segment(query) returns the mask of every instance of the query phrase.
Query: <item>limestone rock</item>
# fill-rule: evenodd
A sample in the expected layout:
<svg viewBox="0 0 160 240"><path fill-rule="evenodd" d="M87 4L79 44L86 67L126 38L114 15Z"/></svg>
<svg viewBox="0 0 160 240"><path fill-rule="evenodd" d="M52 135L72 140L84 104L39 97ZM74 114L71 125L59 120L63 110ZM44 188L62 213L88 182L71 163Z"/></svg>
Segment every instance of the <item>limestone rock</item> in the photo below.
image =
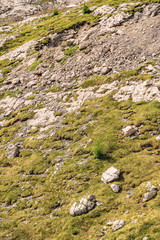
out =
<svg viewBox="0 0 160 240"><path fill-rule="evenodd" d="M157 192L158 191L154 190L153 191L145 193L144 196L144 197L142 201L143 202L144 202L148 201L152 199L157 195Z"/></svg>
<svg viewBox="0 0 160 240"><path fill-rule="evenodd" d="M27 124L29 125L27 126L31 126L33 127L44 124L50 124L56 120L57 119L54 115L54 112L49 110L46 108L41 108L43 109L39 109L35 110L35 114L33 119L28 120Z"/></svg>
<svg viewBox="0 0 160 240"><path fill-rule="evenodd" d="M111 70L111 68L107 67L102 67L101 72L102 75L104 75L110 72Z"/></svg>
<svg viewBox="0 0 160 240"><path fill-rule="evenodd" d="M2 60L8 58L11 60L13 60L21 58L26 58L28 50L29 50L33 49L35 45L37 42L37 40L31 40L25 43L21 46L9 52L4 54L5 55L0 56L0 60Z"/></svg>
<svg viewBox="0 0 160 240"><path fill-rule="evenodd" d="M113 225L112 230L113 232L121 228L125 225L125 222L122 220L118 220L114 222L113 221Z"/></svg>
<svg viewBox="0 0 160 240"><path fill-rule="evenodd" d="M157 189L153 184L152 186L150 182L147 182L149 183L145 186L148 187L147 190L147 191L144 195L144 197L142 201L143 202L149 201L150 200L154 198L157 194Z"/></svg>
<svg viewBox="0 0 160 240"><path fill-rule="evenodd" d="M102 175L101 181L105 183L108 183L118 179L120 174L120 170L112 166L113 167L111 167L105 171Z"/></svg>
<svg viewBox="0 0 160 240"><path fill-rule="evenodd" d="M9 18L14 18L19 17L24 18L25 16L32 15L36 13L45 9L49 9L53 8L53 2L51 1L46 1L42 4L43 3L39 0L4 0L0 0L0 13L2 18L11 17Z"/></svg>
<svg viewBox="0 0 160 240"><path fill-rule="evenodd" d="M110 186L113 191L113 192L118 193L120 191L120 187L119 184L111 184Z"/></svg>
<svg viewBox="0 0 160 240"><path fill-rule="evenodd" d="M79 50L81 50L85 49L91 45L92 44L88 41L83 41L79 46Z"/></svg>
<svg viewBox="0 0 160 240"><path fill-rule="evenodd" d="M119 26L129 18L130 18L131 14L126 13L122 12L120 13L119 13L110 17L110 18L105 19L101 22L102 26L105 26L111 28L118 26Z"/></svg>
<svg viewBox="0 0 160 240"><path fill-rule="evenodd" d="M136 131L137 130L135 126L130 126L132 125L128 126L122 129L123 133L125 137L128 137L135 133Z"/></svg>
<svg viewBox="0 0 160 240"><path fill-rule="evenodd" d="M146 6L144 10L143 15L144 15L143 18L144 19L151 17L153 17L159 14L160 12L160 5L158 4L151 4L147 6Z"/></svg>
<svg viewBox="0 0 160 240"><path fill-rule="evenodd" d="M60 50L56 52L55 56L55 60L58 62L60 62L65 56L64 52Z"/></svg>
<svg viewBox="0 0 160 240"><path fill-rule="evenodd" d="M115 8L112 7L108 5L104 5L98 8L94 11L93 15L97 15L96 16L98 15L109 14L114 12Z"/></svg>
<svg viewBox="0 0 160 240"><path fill-rule="evenodd" d="M14 157L18 156L19 150L19 148L15 145L11 143L11 144L8 145L6 150L6 154L8 158L16 158Z"/></svg>
<svg viewBox="0 0 160 240"><path fill-rule="evenodd" d="M76 216L84 214L90 211L94 208L95 208L96 204L96 200L94 195L89 195L86 197L81 199L79 203L77 202L74 203L70 210L70 215L72 216Z"/></svg>

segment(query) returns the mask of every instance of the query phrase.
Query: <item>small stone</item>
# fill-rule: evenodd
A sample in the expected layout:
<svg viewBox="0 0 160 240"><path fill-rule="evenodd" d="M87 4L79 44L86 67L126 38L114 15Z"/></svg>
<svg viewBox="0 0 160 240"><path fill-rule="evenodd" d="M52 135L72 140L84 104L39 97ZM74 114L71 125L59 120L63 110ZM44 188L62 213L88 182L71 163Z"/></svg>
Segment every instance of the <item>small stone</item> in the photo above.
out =
<svg viewBox="0 0 160 240"><path fill-rule="evenodd" d="M120 191L120 187L119 184L111 184L110 186L113 191L113 192L118 193Z"/></svg>
<svg viewBox="0 0 160 240"><path fill-rule="evenodd" d="M79 50L81 50L85 49L91 45L92 44L88 41L86 41L82 42L79 46Z"/></svg>
<svg viewBox="0 0 160 240"><path fill-rule="evenodd" d="M113 167L111 167L105 171L102 175L101 181L105 183L108 183L118 179L120 174L120 170L112 166Z"/></svg>
<svg viewBox="0 0 160 240"><path fill-rule="evenodd" d="M157 195L157 190L153 190L153 191L145 193L144 196L143 200L142 201L143 203L152 199Z"/></svg>
<svg viewBox="0 0 160 240"><path fill-rule="evenodd" d="M121 228L125 225L125 222L122 220L118 220L114 222L113 221L113 225L112 230L113 232Z"/></svg>
<svg viewBox="0 0 160 240"><path fill-rule="evenodd" d="M111 70L111 68L107 67L103 67L101 70L101 74L104 75L110 72Z"/></svg>
<svg viewBox="0 0 160 240"><path fill-rule="evenodd" d="M147 191L144 195L144 197L142 201L143 202L149 201L150 200L156 196L157 194L157 189L153 184L152 186L151 182L148 182L146 186L147 190Z"/></svg>
<svg viewBox="0 0 160 240"><path fill-rule="evenodd" d="M58 52L60 53L56 54L55 59L58 63L59 62L65 57L65 54L62 52Z"/></svg>
<svg viewBox="0 0 160 240"><path fill-rule="evenodd" d="M135 126L130 126L132 125L128 126L122 129L123 133L125 137L128 137L135 133L136 131L137 130Z"/></svg>
<svg viewBox="0 0 160 240"><path fill-rule="evenodd" d="M18 156L19 152L19 150L17 146L11 143L11 144L8 145L6 152L7 157L10 158L14 158Z"/></svg>

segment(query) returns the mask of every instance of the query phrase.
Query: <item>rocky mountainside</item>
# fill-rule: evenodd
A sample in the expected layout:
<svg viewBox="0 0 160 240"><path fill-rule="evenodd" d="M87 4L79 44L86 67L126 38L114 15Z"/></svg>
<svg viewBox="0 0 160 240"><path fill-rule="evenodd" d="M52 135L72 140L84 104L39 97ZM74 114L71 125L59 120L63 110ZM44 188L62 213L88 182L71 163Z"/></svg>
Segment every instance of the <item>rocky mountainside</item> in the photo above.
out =
<svg viewBox="0 0 160 240"><path fill-rule="evenodd" d="M5 18L17 20L20 18L23 18L37 13L43 10L48 9L52 9L54 5L52 0L51 1L47 0L48 1L34 0L9 0L11 1L5 0L0 0L0 13L1 19L7 19Z"/></svg>
<svg viewBox="0 0 160 240"><path fill-rule="evenodd" d="M52 10L54 6L55 7L59 7L57 8L62 9L66 8L66 6L74 6L78 5L83 2L86 2L83 0L68 0L64 1L60 0L9 0L11 1L5 0L0 0L0 11L1 19L6 19L18 20L23 19L28 16L35 15L33 14L39 13L46 10Z"/></svg>
<svg viewBox="0 0 160 240"><path fill-rule="evenodd" d="M81 5L82 1L19 1L0 1L0 176L0 239L7 240L54 240L129 240L133 239L142 240L160 239L160 204L159 200L160 176L160 1L113 0L94 0Z"/></svg>

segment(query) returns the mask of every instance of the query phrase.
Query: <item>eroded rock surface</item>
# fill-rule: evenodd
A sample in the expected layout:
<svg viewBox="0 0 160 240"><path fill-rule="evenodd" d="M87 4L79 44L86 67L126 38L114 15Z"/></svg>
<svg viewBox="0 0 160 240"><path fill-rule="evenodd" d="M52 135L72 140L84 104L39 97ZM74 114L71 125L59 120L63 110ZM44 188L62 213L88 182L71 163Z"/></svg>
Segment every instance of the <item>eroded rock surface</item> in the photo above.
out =
<svg viewBox="0 0 160 240"><path fill-rule="evenodd" d="M89 195L86 197L81 199L79 203L77 202L74 203L70 210L71 217L72 216L76 216L81 215L90 211L94 208L95 208L96 204L96 199L94 195Z"/></svg>
<svg viewBox="0 0 160 240"><path fill-rule="evenodd" d="M134 134L137 130L138 129L134 126L128 126L123 129L122 130L125 137L128 137Z"/></svg>
<svg viewBox="0 0 160 240"><path fill-rule="evenodd" d="M113 222L112 230L115 231L116 231L121 228L124 227L125 223L126 222L122 220L118 220Z"/></svg>
<svg viewBox="0 0 160 240"><path fill-rule="evenodd" d="M108 183L118 179L120 174L120 170L114 167L111 167L105 171L102 175L101 181L105 183Z"/></svg>
<svg viewBox="0 0 160 240"><path fill-rule="evenodd" d="M157 194L157 189L153 184L152 186L150 182L149 182L146 187L147 187L147 191L144 195L144 197L142 201L142 202L146 202L154 198Z"/></svg>
<svg viewBox="0 0 160 240"><path fill-rule="evenodd" d="M16 158L14 157L18 156L19 152L19 148L15 145L11 143L11 144L8 145L6 150L6 154L8 158Z"/></svg>
<svg viewBox="0 0 160 240"><path fill-rule="evenodd" d="M113 192L118 193L120 190L120 185L118 184L113 184L115 183L111 184L110 186L113 191Z"/></svg>

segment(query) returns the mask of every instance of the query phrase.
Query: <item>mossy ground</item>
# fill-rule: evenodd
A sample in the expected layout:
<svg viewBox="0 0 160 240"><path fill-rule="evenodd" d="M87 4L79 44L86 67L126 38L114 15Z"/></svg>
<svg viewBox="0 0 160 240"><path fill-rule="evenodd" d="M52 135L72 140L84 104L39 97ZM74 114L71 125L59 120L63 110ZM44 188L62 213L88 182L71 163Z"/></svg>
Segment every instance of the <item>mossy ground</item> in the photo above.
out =
<svg viewBox="0 0 160 240"><path fill-rule="evenodd" d="M149 202L142 204L142 197L145 192L145 186L148 180L158 187L159 183L159 156L160 150L159 143L151 133L159 128L160 108L160 103L156 102L144 103L146 102L134 103L132 101L122 102L116 102L111 95L85 102L83 106L77 114L73 113L66 115L63 122L64 126L59 128L55 136L39 140L37 138L38 129L31 132L29 137L23 139L23 149L18 157L14 159L7 159L5 156L5 150L1 149L0 163L1 181L0 187L1 191L1 203L7 203L6 207L1 207L1 215L2 220L1 229L1 239L8 239L6 235L12 233L12 239L33 239L57 239L61 240L78 239L95 239L100 238L102 228L106 225L107 220L113 220L122 219L127 222L124 228L114 233L109 227L103 239L142 239L143 236L147 236L151 239L159 239L160 235L158 230L159 226L159 192L157 197ZM85 195L90 193L96 195L96 199L103 203L90 212L84 215L76 217L69 216L69 210L73 203ZM123 191L117 194L112 192L109 186L101 182L101 176L104 171L112 165L121 169L122 173L119 182ZM124 138L121 129L129 124L134 124L141 127L139 137L133 140L128 137ZM1 129L0 141L10 141L14 131L12 129L17 127L17 122L13 122L13 124ZM64 160L62 168L53 176L54 168L58 156ZM97 140L101 143L103 154L100 158L94 154ZM134 195L130 199L126 198L127 190L133 188ZM5 137L2 131L7 131L10 137ZM138 218L137 223L131 225L131 222ZM78 163L87 160L84 165ZM127 124L123 119L128 120ZM43 150L47 150L46 154Z"/></svg>
<svg viewBox="0 0 160 240"><path fill-rule="evenodd" d="M130 70L129 71L125 70L121 71L117 73L112 74L108 76L96 75L91 76L85 79L81 86L82 88L95 87L93 86L97 87L103 84L107 83L111 83L115 81L118 81L122 83L123 84L127 81L129 80L130 82L133 81L141 81L139 80L145 81L149 79L153 79L155 77L153 74L145 73L142 74L142 70L144 70L146 66L150 64L149 62L144 65L145 66L140 66L139 68ZM153 62L152 64L154 64ZM96 88L95 89L96 91Z"/></svg>

